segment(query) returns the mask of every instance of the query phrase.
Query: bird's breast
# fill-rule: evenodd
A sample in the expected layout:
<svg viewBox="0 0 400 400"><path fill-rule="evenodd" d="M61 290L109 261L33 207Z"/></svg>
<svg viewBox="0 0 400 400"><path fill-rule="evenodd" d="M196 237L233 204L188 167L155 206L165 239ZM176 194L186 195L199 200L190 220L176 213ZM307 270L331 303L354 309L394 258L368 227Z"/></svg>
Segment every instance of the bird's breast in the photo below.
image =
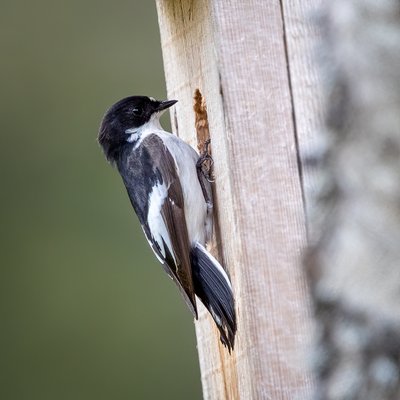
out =
<svg viewBox="0 0 400 400"><path fill-rule="evenodd" d="M188 231L189 239L192 244L198 242L204 245L206 240L206 232L205 228L207 215L207 207L200 184L198 179L196 165L199 156L193 148L181 139L171 134L167 133L162 137L166 146L173 157L176 165L181 185L184 198L184 205L185 217Z"/></svg>

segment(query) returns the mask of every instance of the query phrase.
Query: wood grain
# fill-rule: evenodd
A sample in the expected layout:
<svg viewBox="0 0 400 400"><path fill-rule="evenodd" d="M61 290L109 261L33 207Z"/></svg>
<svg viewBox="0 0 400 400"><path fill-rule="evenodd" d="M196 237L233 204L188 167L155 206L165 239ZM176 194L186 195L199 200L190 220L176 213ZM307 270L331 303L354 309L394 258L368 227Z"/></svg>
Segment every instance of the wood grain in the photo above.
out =
<svg viewBox="0 0 400 400"><path fill-rule="evenodd" d="M158 0L157 4L168 95L179 100L172 118L174 132L196 147L195 117L192 107L195 89L199 88L206 100L214 161L216 219L217 225L218 257L229 273L233 283L238 319L238 334L234 352L230 356L219 342L217 332L210 318L202 306L196 328L204 398L209 399L302 399L311 397L312 381L304 351L311 335L311 322L307 287L301 265L301 255L306 243L306 231L299 147L311 141L311 129L306 124L317 104L301 105L303 92L310 94L307 85L295 92L290 88L297 84L308 56L296 53L285 41L285 31L296 30L297 19L293 17L284 28L282 3L251 0L246 2L224 1ZM294 78L290 81L288 57L293 57ZM295 108L298 104L303 123L297 123ZM298 18L303 18L304 11L298 10ZM308 30L301 30L299 35L308 35ZM309 136L301 139L296 135Z"/></svg>
<svg viewBox="0 0 400 400"><path fill-rule="evenodd" d="M321 63L321 47L320 16L323 10L324 0L289 0L282 2L282 9L285 32L285 40L290 81L290 87L292 99L293 115L295 122L295 133L297 141L299 162L301 166L301 176L303 188L303 195L307 214L309 216L319 184L318 175L308 161L317 155L320 150L319 134L324 124L323 105L323 91L319 67Z"/></svg>

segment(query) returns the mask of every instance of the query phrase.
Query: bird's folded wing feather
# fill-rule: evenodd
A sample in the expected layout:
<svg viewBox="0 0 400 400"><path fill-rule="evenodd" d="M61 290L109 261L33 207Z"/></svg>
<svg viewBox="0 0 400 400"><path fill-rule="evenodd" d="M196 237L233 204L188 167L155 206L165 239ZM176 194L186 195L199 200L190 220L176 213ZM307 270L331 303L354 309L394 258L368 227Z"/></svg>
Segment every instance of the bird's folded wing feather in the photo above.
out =
<svg viewBox="0 0 400 400"><path fill-rule="evenodd" d="M197 312L190 260L190 247L184 211L184 202L182 190L174 159L160 137L153 134L143 139L142 143L128 161L135 165L128 166L129 169L141 170L142 178L148 182L152 182L152 186L149 192L140 194L147 203L147 215L140 216L135 205L139 200L137 191L126 182L128 193L139 217L144 232L154 253L161 262L165 270L177 285L190 309L197 319Z"/></svg>

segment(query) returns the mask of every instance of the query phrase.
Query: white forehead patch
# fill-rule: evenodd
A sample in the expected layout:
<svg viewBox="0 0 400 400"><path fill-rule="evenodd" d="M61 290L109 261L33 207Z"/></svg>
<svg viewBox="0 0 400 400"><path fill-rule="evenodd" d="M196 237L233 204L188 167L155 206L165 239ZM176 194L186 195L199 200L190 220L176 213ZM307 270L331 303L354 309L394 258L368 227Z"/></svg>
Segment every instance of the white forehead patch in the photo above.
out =
<svg viewBox="0 0 400 400"><path fill-rule="evenodd" d="M153 97L149 97L150 100L154 102L156 102L156 101Z"/></svg>

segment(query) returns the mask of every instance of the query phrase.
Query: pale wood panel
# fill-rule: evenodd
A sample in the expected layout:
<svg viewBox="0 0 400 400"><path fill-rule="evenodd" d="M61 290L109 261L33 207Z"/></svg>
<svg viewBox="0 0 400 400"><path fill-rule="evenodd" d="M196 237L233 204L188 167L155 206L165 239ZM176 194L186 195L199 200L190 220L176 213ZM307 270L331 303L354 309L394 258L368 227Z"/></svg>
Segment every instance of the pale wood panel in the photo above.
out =
<svg viewBox="0 0 400 400"><path fill-rule="evenodd" d="M305 343L310 336L311 328L307 289L301 266L301 254L306 242L305 220L291 95L289 82L281 7L280 2L252 1L241 2L223 1L158 0L157 4L167 86L169 97L180 100L172 117L173 131L196 147L196 138L192 98L196 88L200 89L207 103L216 179L214 198L219 226L220 259L230 274L234 288L238 318L238 334L234 353L230 356L220 343L213 323L202 307L196 327L204 396L208 399L303 399L309 397L312 384L307 362L302 358Z"/></svg>
<svg viewBox="0 0 400 400"><path fill-rule="evenodd" d="M168 94L169 97L179 99L171 119L174 132L196 148L197 143L195 127L195 119L192 107L195 89L199 88L207 100L208 113L212 130L223 132L224 126L222 107L219 91L219 79L214 50L213 35L210 22L211 17L208 2L172 1L158 1L157 5L160 24L161 39ZM204 398L209 399L239 398L236 375L235 360L235 355L229 356L219 342L218 335L213 322L204 307L199 305L199 320L196 324L196 331ZM224 145L224 135L213 135L212 140L213 153L221 148L220 155L214 157L217 164L219 178L224 182L220 195L224 199L224 193L229 194L229 169L227 159L227 152L223 151ZM218 201L215 197L216 208L223 210L225 220L233 221L233 207L227 203L225 207L218 207Z"/></svg>
<svg viewBox="0 0 400 400"><path fill-rule="evenodd" d="M306 207L309 212L312 207L318 185L317 175L312 166L308 165L307 159L315 157L321 151L320 134L323 127L324 107L320 68L321 60L321 35L320 28L322 8L326 0L288 0L282 2L284 21L287 53L293 106L299 152L299 159L302 165L302 181Z"/></svg>

